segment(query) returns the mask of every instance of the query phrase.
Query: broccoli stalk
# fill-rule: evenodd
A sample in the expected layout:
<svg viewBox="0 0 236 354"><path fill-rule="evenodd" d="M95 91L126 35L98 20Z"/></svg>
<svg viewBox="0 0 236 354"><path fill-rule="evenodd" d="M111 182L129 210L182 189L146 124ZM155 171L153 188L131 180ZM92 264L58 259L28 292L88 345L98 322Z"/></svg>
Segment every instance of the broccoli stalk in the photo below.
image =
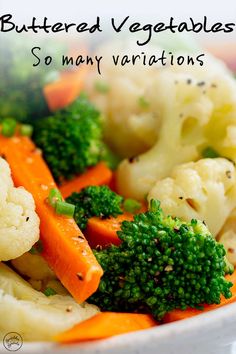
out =
<svg viewBox="0 0 236 354"><path fill-rule="evenodd" d="M104 271L98 291L90 297L90 302L99 305L102 310L113 311L142 311L152 313L157 320L161 320L166 313L174 309L199 308L203 304L219 304L221 293L226 299L232 296L230 289L232 284L224 278L225 274L233 271L231 266L225 260L225 251L224 246L216 242L203 223L196 220L186 223L176 218L164 216L158 201L152 199L149 212L139 214L134 217L134 221L124 221L118 234L122 242L120 246L113 246L104 250L94 250L94 254Z"/></svg>
<svg viewBox="0 0 236 354"><path fill-rule="evenodd" d="M114 192L108 187L104 185L105 186L90 186L82 189L80 193L72 193L72 195L65 200L75 206L74 218L79 227L83 230L85 229L87 225L88 219L94 216L105 218L112 216L116 217L119 214L123 212L121 208L123 198Z"/></svg>
<svg viewBox="0 0 236 354"><path fill-rule="evenodd" d="M104 160L104 151L108 152L102 140L102 125L99 112L95 108L83 95L78 100L68 107L62 110L58 111L52 116L38 120L35 124L33 139L38 147L42 149L43 155L51 170L57 182L61 182L72 178L76 175L84 172L86 168L97 164L100 160Z"/></svg>

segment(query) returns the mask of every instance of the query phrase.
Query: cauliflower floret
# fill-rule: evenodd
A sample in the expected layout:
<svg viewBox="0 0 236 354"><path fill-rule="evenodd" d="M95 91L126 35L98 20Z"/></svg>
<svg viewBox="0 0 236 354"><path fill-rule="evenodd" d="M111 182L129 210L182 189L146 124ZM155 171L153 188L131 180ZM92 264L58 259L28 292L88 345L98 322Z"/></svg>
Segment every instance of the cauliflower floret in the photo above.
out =
<svg viewBox="0 0 236 354"><path fill-rule="evenodd" d="M170 178L166 178L157 182L148 195L148 201L154 198L159 200L164 213L173 216L178 217L186 221L193 219L198 219L204 221L212 234L216 236L224 224L229 215L236 206L236 170L234 164L227 160L220 157L216 159L202 159L197 162L193 162L181 165L175 168L172 173Z"/></svg>
<svg viewBox="0 0 236 354"><path fill-rule="evenodd" d="M71 296L65 295L55 295L47 297L42 293L33 289L30 284L25 281L19 276L4 264L0 263L0 282L1 286L0 293L0 341L6 333L14 331L22 335L24 341L41 341L52 340L53 336L71 327L75 324L94 315L99 311L96 306L85 303L81 304L77 304Z"/></svg>
<svg viewBox="0 0 236 354"><path fill-rule="evenodd" d="M217 237L218 241L219 242L223 244L225 248L227 253L227 257L230 263L231 263L236 266L236 210L235 208L226 221L223 227L219 233Z"/></svg>
<svg viewBox="0 0 236 354"><path fill-rule="evenodd" d="M43 280L56 279L56 276L54 272L49 268L48 264L40 254L32 254L28 252L19 257L11 261L11 262L14 267L21 275L26 276L34 280Z"/></svg>
<svg viewBox="0 0 236 354"><path fill-rule="evenodd" d="M23 187L15 188L12 180L9 165L4 159L0 158L0 261L6 261L18 257L27 251L30 250L33 245L39 238L39 219L35 211L35 206L33 198Z"/></svg>
<svg viewBox="0 0 236 354"><path fill-rule="evenodd" d="M202 151L207 147L211 147L218 152L220 156L226 157L236 161L236 82L223 64L216 60L209 57L203 67L172 67L158 70L150 88L149 97L150 102L155 102L154 112L158 112L160 119L156 121L156 126L151 126L157 137L155 144L150 139L150 143L153 147L138 157L122 161L118 169L117 178L118 191L125 196L143 200L157 180L168 177L174 166L191 161L196 161L202 158Z"/></svg>
<svg viewBox="0 0 236 354"><path fill-rule="evenodd" d="M120 57L129 54L140 55L140 48L131 40L125 40L107 43L100 48L98 52L103 58L102 78L94 71L92 71L89 78L86 83L86 92L88 92L90 98L96 105L102 113L104 118L104 131L105 139L112 148L116 152L123 157L130 157L148 150L155 143L158 133L159 121L159 114L154 101L150 99L151 88L155 80L157 69L151 67L140 65L138 60L134 66L123 66L119 65L115 66L111 59L111 53ZM145 54L161 53L163 49L149 45L145 47ZM101 92L96 88L100 84L105 84L108 88L107 92Z"/></svg>

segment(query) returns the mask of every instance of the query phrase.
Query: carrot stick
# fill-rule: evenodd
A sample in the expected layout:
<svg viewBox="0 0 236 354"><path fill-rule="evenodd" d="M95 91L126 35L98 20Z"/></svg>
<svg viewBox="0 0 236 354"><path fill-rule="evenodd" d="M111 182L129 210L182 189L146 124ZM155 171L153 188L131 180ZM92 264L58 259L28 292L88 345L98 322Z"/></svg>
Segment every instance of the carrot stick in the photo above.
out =
<svg viewBox="0 0 236 354"><path fill-rule="evenodd" d="M111 217L108 219L102 219L98 217L93 217L89 219L86 229L84 232L87 240L88 240L89 244L92 248L96 248L98 246L106 247L112 244L119 245L121 242L117 235L117 231L119 231L121 226L122 222L126 220L128 221L132 221L134 216L133 214L126 212L116 217ZM147 210L147 206L143 205L139 212L143 212Z"/></svg>
<svg viewBox="0 0 236 354"><path fill-rule="evenodd" d="M76 325L72 328L56 336L55 340L61 343L68 343L91 340L101 339L109 337L116 335L127 333L135 331L142 330L156 326L158 323L149 315L142 314L124 313L104 312L97 314L91 318L80 323Z"/></svg>
<svg viewBox="0 0 236 354"><path fill-rule="evenodd" d="M112 217L108 219L102 219L98 217L93 217L88 220L87 228L84 232L89 243L92 248L96 248L98 246L106 247L112 244L119 245L121 241L118 237L116 232L120 229L121 223L125 220L129 221L133 220L133 214L126 213L116 216L118 217Z"/></svg>
<svg viewBox="0 0 236 354"><path fill-rule="evenodd" d="M47 200L50 189L57 187L50 172L39 151L28 137L18 137L6 138L0 135L0 153L4 155L10 166L12 173L14 182L16 186L22 186L32 194L34 198L36 206L36 210L40 218L40 224L41 238L43 245L43 250L42 254L63 284L74 297L77 301L82 302L88 298L97 289L103 271L97 262L86 240L78 227L72 218L67 218L56 214L52 207L48 205Z"/></svg>
<svg viewBox="0 0 236 354"><path fill-rule="evenodd" d="M107 185L111 182L112 176L112 172L107 166L104 162L102 162L96 165L96 166L89 169L83 174L77 177L70 181L65 182L61 187L60 185L60 190L64 198L66 198L72 194L74 192L80 192L81 189L91 185Z"/></svg>
<svg viewBox="0 0 236 354"><path fill-rule="evenodd" d="M52 112L53 111L64 108L71 103L77 98L83 87L84 83L88 70L87 66L83 65L83 66L76 70L72 71L66 71L61 73L60 78L56 81L48 84L43 88L43 92L49 108Z"/></svg>
<svg viewBox="0 0 236 354"><path fill-rule="evenodd" d="M172 322L192 317L212 310L222 307L222 306L236 302L236 271L231 275L227 275L226 278L227 280L232 282L234 284L232 288L231 287L232 297L228 299L225 299L222 295L221 298L221 304L204 305L204 310L201 310L190 308L186 310L182 310L176 309L165 315L164 322Z"/></svg>

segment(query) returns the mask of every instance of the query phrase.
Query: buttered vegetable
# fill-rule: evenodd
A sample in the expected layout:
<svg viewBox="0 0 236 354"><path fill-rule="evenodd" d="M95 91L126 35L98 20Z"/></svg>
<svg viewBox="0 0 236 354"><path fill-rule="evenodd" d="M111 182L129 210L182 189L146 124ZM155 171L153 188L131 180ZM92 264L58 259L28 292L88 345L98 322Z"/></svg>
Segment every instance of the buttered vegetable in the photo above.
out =
<svg viewBox="0 0 236 354"><path fill-rule="evenodd" d="M6 261L20 256L31 249L31 248L39 238L39 219L35 211L35 204L32 195L23 188L15 188L12 181L10 169L8 164L4 159L0 158L0 237L0 261Z"/></svg>
<svg viewBox="0 0 236 354"><path fill-rule="evenodd" d="M201 304L205 303L209 304L220 303L220 294L229 299L232 295L230 289L233 284L224 279L224 275L233 272L233 268L226 260L224 247L216 242L206 227L202 222L195 220L188 223L164 215L158 202L153 199L150 203L149 211L135 216L133 221L124 221L121 226L121 231L117 231L121 242L120 246L112 246L108 249L95 251L95 255L104 269L104 273L98 290L91 298L91 302L100 306L103 310L123 312L146 310L151 313L160 321L168 311L179 308L184 310L188 307L197 307Z"/></svg>
<svg viewBox="0 0 236 354"><path fill-rule="evenodd" d="M98 312L97 307L86 303L79 305L73 300L71 296L57 295L47 296L40 292L33 289L30 284L25 281L8 267L0 262L0 282L1 286L0 293L0 339L7 333L14 331L22 335L24 339L28 341L37 340L51 340L55 335L61 331L69 328L73 325L94 315Z"/></svg>
<svg viewBox="0 0 236 354"><path fill-rule="evenodd" d="M157 70L156 75L147 97L151 105L145 112L153 115L149 128L152 132L150 136L147 134L151 146L148 151L133 158L122 161L118 169L117 180L119 192L125 196L139 199L143 199L157 181L169 176L174 166L187 162L199 160L202 156L204 150L210 146L220 156L236 161L236 82L223 65L215 60L208 58L208 65L202 68L191 67L169 68ZM141 123L143 119L139 119L140 125L137 129L143 132L145 131ZM122 120L123 127L127 127L127 122ZM113 130L109 132L113 136L117 133ZM106 118L110 122L110 114ZM133 138L131 134L129 138L131 142ZM123 143L122 137L119 143ZM129 130L125 130L127 135ZM145 123L148 124L148 118Z"/></svg>
<svg viewBox="0 0 236 354"><path fill-rule="evenodd" d="M226 220L236 206L236 170L233 163L223 158L217 158L215 159L203 159L196 162L192 162L178 166L173 170L169 177L157 182L151 190L148 196L149 201L154 198L159 200L163 209L166 214L178 217L186 221L191 221L191 219L197 219L205 222L211 233L215 236L219 233Z"/></svg>

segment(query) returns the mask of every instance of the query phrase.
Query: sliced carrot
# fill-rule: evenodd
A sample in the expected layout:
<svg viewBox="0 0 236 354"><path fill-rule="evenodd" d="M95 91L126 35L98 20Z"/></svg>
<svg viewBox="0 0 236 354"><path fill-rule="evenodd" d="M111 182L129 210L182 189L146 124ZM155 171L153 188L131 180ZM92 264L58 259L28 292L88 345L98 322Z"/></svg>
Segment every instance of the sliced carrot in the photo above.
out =
<svg viewBox="0 0 236 354"><path fill-rule="evenodd" d="M40 218L40 224L41 238L43 245L43 250L42 254L63 284L74 297L77 301L82 302L88 298L97 289L102 274L102 270L95 258L86 240L73 219L58 215L54 212L53 208L48 205L47 200L50 189L56 187L55 183L51 174L39 151L28 137L18 137L6 138L0 135L0 153L4 155L10 166L14 182L16 186L22 186L32 194L34 198L36 206L36 210Z"/></svg>
<svg viewBox="0 0 236 354"><path fill-rule="evenodd" d="M119 215L116 217L111 217L108 219L102 219L98 217L93 217L88 220L88 224L86 229L84 232L89 243L92 248L96 248L98 246L106 247L112 244L119 245L121 242L117 235L117 231L119 231L121 226L122 222L126 220L128 221L132 221L134 216L133 214L126 212L123 214ZM146 205L143 205L139 212L143 212L147 210Z"/></svg>
<svg viewBox="0 0 236 354"><path fill-rule="evenodd" d="M102 219L98 217L93 217L88 220L88 224L86 230L84 231L87 239L91 247L96 248L99 244L99 246L106 247L112 244L119 245L121 241L118 237L116 232L120 229L121 223L126 220L131 221L133 220L133 215L129 213L125 213L117 216L118 217L112 217L108 219Z"/></svg>
<svg viewBox="0 0 236 354"><path fill-rule="evenodd" d="M117 335L145 329L153 327L159 325L150 315L143 314L123 313L103 312L96 315L91 318L80 323L76 325L72 328L56 336L55 340L61 343L70 343L82 341L93 340L101 339Z"/></svg>
<svg viewBox="0 0 236 354"><path fill-rule="evenodd" d="M231 288L232 296L231 298L227 299L225 299L222 295L221 298L221 304L204 305L204 309L203 310L199 310L191 308L190 308L186 310L182 310L176 309L165 315L164 322L172 322L180 320L189 318L209 311L222 307L222 306L236 302L236 271L231 275L227 275L226 278L227 280L232 282L233 283L233 287Z"/></svg>
<svg viewBox="0 0 236 354"><path fill-rule="evenodd" d="M50 110L53 111L63 108L70 104L77 98L83 87L85 80L85 78L88 72L88 66L84 65L76 70L62 72L58 80L54 82L48 84L43 88L43 92L47 103Z"/></svg>
<svg viewBox="0 0 236 354"><path fill-rule="evenodd" d="M102 162L96 165L96 166L89 169L83 174L77 177L70 181L65 182L61 187L60 185L60 190L64 198L66 198L72 194L74 192L79 192L81 189L91 185L107 185L111 182L112 176L112 172L107 166L104 162Z"/></svg>

